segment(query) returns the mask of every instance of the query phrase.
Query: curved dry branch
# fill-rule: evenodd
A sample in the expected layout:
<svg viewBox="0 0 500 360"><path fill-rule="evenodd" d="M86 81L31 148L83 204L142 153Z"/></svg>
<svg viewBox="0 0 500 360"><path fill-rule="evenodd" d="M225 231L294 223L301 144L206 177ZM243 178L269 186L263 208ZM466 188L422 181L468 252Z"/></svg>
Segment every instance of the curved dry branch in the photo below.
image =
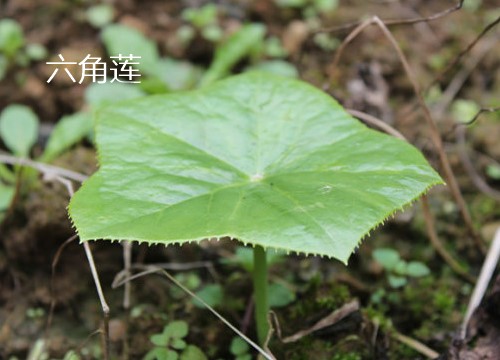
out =
<svg viewBox="0 0 500 360"><path fill-rule="evenodd" d="M407 25L415 24L423 22L428 22L436 20L441 18L461 9L465 0L460 0L457 4L440 12L431 15L426 17L417 17L409 19L386 19L382 20L386 26ZM360 26L363 22L358 21L338 26L331 27L320 29L315 33L328 32L332 32L347 31Z"/></svg>

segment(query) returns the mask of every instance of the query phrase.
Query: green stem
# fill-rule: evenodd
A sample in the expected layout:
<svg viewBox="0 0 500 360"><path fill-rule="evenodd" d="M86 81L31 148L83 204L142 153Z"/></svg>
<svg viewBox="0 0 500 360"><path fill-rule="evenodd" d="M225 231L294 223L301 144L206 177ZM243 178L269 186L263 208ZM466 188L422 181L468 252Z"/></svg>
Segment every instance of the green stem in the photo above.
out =
<svg viewBox="0 0 500 360"><path fill-rule="evenodd" d="M266 253L263 247L255 245L254 250L253 282L254 288L255 316L258 339L261 346L265 342L269 328L267 320L267 315L269 311L268 298L267 260Z"/></svg>

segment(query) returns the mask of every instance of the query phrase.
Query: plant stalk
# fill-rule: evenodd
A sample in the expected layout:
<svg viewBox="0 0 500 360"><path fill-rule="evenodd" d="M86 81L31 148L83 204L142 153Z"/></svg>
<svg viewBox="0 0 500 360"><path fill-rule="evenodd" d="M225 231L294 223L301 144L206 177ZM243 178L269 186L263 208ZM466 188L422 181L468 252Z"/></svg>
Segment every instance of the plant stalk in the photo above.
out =
<svg viewBox="0 0 500 360"><path fill-rule="evenodd" d="M253 280L254 292L255 315L257 334L260 345L265 343L269 327L267 320L267 315L269 311L268 298L268 286L267 261L266 252L263 247L257 245L254 248Z"/></svg>

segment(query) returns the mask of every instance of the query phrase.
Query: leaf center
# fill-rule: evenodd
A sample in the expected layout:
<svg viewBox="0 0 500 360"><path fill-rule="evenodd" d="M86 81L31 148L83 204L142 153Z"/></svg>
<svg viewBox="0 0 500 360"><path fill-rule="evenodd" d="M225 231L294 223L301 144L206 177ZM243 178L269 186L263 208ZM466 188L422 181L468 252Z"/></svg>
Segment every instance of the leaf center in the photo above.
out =
<svg viewBox="0 0 500 360"><path fill-rule="evenodd" d="M263 174L259 173L257 173L255 174L250 177L250 181L253 182L260 182L263 178L264 177Z"/></svg>

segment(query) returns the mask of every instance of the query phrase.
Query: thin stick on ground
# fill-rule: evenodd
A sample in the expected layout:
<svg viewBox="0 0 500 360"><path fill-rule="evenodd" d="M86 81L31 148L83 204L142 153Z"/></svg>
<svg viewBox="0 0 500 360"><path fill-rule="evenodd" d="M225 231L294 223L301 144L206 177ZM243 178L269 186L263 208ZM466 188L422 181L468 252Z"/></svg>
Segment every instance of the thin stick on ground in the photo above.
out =
<svg viewBox="0 0 500 360"><path fill-rule="evenodd" d="M98 295L101 303L101 307L104 315L104 325L103 323L104 331L104 349L105 359L109 359L109 317L110 309L105 299L100 282L97 270L94 262L92 253L88 242L84 242L83 244L92 274Z"/></svg>
<svg viewBox="0 0 500 360"><path fill-rule="evenodd" d="M467 308L466 314L461 327L460 336L462 340L467 336L467 327L470 319L474 311L478 307L482 300L495 269L499 261L500 255L500 226L496 231L493 241L486 258L481 269L480 275L477 282Z"/></svg>
<svg viewBox="0 0 500 360"><path fill-rule="evenodd" d="M434 359L438 358L440 354L435 351L419 341L415 339L402 334L397 332L392 332L391 335L393 338L411 348L430 359Z"/></svg>
<svg viewBox="0 0 500 360"><path fill-rule="evenodd" d="M452 195L460 211L462 217L469 233L472 237L479 251L484 254L485 252L485 246L475 230L473 222L464 200L445 151L443 142L436 124L433 119L430 111L425 102L421 92L420 87L412 70L404 54L390 31L379 18L376 16L363 22L350 33L344 40L335 55L333 62L333 68L337 69L340 58L347 45L363 31L368 27L372 25L377 25L389 41L396 52L402 64L406 74L411 83L419 104L422 109L424 116L429 128L431 139L437 151L444 174L446 180Z"/></svg>
<svg viewBox="0 0 500 360"><path fill-rule="evenodd" d="M110 309L107 303L104 295L99 277L97 270L90 247L89 242L84 242L83 245L88 262L101 305L103 313L103 335L104 333L103 342L103 347L104 359L107 360L109 359L110 340L109 339L109 317ZM66 186L71 199L74 194L74 190L73 185L69 179L63 178L59 176L55 176L55 179L59 181Z"/></svg>
<svg viewBox="0 0 500 360"><path fill-rule="evenodd" d="M387 26L406 25L410 25L419 23L424 22L428 22L436 20L446 16L452 13L461 9L465 0L461 0L455 5L440 12L431 15L426 17L419 17L408 19L388 19L382 20ZM324 28L317 31L317 33L324 32L334 32L351 30L363 23L359 21L350 23L339 26Z"/></svg>

